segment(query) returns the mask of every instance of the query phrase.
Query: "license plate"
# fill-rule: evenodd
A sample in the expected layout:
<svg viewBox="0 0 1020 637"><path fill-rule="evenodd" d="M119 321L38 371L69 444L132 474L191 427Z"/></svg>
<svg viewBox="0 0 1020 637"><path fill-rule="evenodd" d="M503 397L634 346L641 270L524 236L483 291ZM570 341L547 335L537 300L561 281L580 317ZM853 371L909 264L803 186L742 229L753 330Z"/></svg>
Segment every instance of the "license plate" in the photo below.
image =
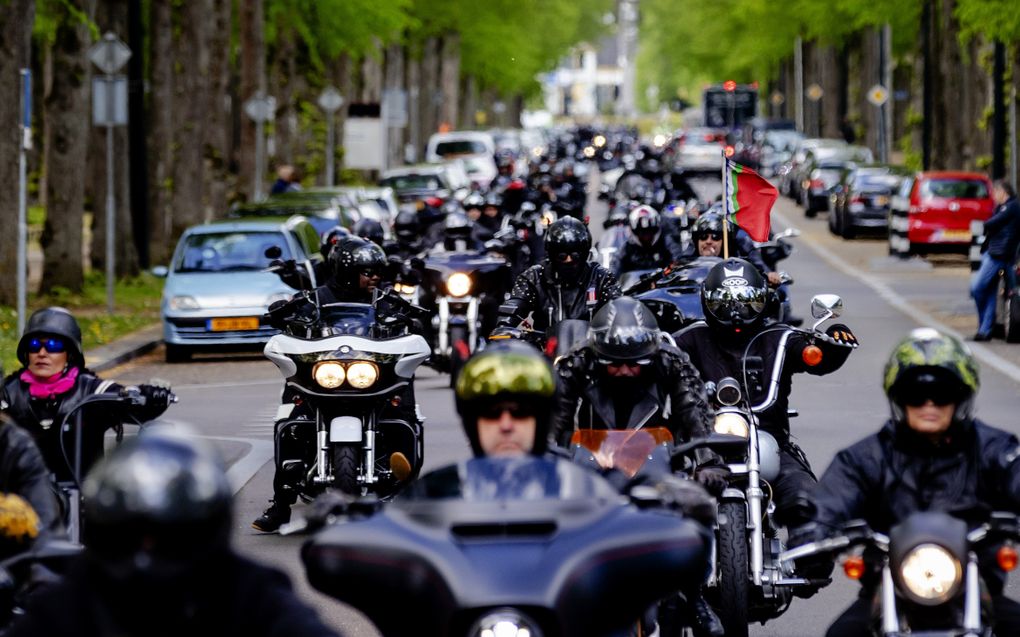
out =
<svg viewBox="0 0 1020 637"><path fill-rule="evenodd" d="M258 317L233 317L229 318L217 318L208 320L208 330L213 332L232 331L249 331L259 329L259 321Z"/></svg>
<svg viewBox="0 0 1020 637"><path fill-rule="evenodd" d="M942 234L942 239L946 241L969 241L971 237L969 230L944 230Z"/></svg>
<svg viewBox="0 0 1020 637"><path fill-rule="evenodd" d="M878 196L873 199L873 203L874 207L882 207L886 206L889 202L889 197L885 196Z"/></svg>

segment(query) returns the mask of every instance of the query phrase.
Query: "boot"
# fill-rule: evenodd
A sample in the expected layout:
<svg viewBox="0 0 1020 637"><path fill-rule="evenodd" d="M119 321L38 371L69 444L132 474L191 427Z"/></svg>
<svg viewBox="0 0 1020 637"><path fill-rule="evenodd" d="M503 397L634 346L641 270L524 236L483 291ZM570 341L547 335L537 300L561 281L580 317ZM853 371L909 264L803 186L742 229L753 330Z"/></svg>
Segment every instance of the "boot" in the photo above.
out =
<svg viewBox="0 0 1020 637"><path fill-rule="evenodd" d="M289 505L271 500L270 505L252 524L252 527L258 531L265 533L272 533L278 531L281 525L290 522L291 510Z"/></svg>
<svg viewBox="0 0 1020 637"><path fill-rule="evenodd" d="M701 594L691 596L688 602L690 610L691 620L691 627L695 637L725 637L725 630L719 617Z"/></svg>

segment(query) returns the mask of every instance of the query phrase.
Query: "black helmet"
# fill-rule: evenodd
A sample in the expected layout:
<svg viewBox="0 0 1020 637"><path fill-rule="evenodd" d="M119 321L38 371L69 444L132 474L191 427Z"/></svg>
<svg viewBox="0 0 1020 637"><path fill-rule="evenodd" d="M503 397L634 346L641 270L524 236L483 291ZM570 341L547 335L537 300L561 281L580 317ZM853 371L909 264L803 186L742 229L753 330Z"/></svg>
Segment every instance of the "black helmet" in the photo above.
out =
<svg viewBox="0 0 1020 637"><path fill-rule="evenodd" d="M166 427L144 429L136 438L127 440L89 473L83 486L85 523L82 535L86 553L114 581L165 582L197 570L205 561L228 548L230 537L232 491L221 458L214 447L198 438Z"/></svg>
<svg viewBox="0 0 1020 637"><path fill-rule="evenodd" d="M455 386L456 407L472 449L476 456L483 455L478 436L477 423L478 414L485 406L504 401L517 401L534 409L536 424L535 440L531 453L540 456L546 449L550 417L553 408L556 385L554 373L548 361L537 349L522 341L509 339L491 342L485 349L474 355L465 363L457 378Z"/></svg>
<svg viewBox="0 0 1020 637"><path fill-rule="evenodd" d="M695 222L692 229L692 238L696 241L702 238L704 234L714 233L723 234L723 219L721 215L716 213L705 213L699 217ZM734 235L736 231L736 225L728 221L726 230L727 234Z"/></svg>
<svg viewBox="0 0 1020 637"><path fill-rule="evenodd" d="M486 200L484 196L477 192L472 192L465 197L462 203L464 210L474 208L480 209L484 207Z"/></svg>
<svg viewBox="0 0 1020 637"><path fill-rule="evenodd" d="M713 328L729 330L738 333L747 328L760 322L766 314L769 298L769 290L765 279L755 266L743 259L733 258L722 261L712 267L703 283L701 297L706 322Z"/></svg>
<svg viewBox="0 0 1020 637"><path fill-rule="evenodd" d="M444 222L444 238L451 241L461 240L465 240L469 239L472 233L473 223L465 213L459 211L448 214Z"/></svg>
<svg viewBox="0 0 1020 637"><path fill-rule="evenodd" d="M358 237L350 237L337 244L330 256L329 262L334 282L339 289L353 290L359 287L359 274L365 271L375 271L381 274L387 263L386 257L381 247Z"/></svg>
<svg viewBox="0 0 1020 637"><path fill-rule="evenodd" d="M365 218L358 221L353 228L353 234L358 237L362 238L375 244L381 246L385 240L383 226L377 220Z"/></svg>
<svg viewBox="0 0 1020 637"><path fill-rule="evenodd" d="M417 212L412 210L401 210L394 220L394 231L399 242L406 244L412 243L419 238L420 230L420 225Z"/></svg>
<svg viewBox="0 0 1020 637"><path fill-rule="evenodd" d="M917 328L895 347L885 367L883 387L889 399L893 421L901 425L905 420L905 406L917 398L943 397L950 403L956 405L953 419L954 425L972 420L975 397L980 387L979 370L972 354L965 344L952 336L931 328Z"/></svg>
<svg viewBox="0 0 1020 637"><path fill-rule="evenodd" d="M652 245L659 239L661 232L661 222L659 213L653 207L646 205L639 205L630 212L628 220L630 229L634 237L640 242L647 245Z"/></svg>
<svg viewBox="0 0 1020 637"><path fill-rule="evenodd" d="M555 279L567 281L576 280L588 258L592 243L590 231L584 223L574 217L563 217L550 224L544 238L545 258ZM563 255L571 255L574 260L570 263L563 263Z"/></svg>
<svg viewBox="0 0 1020 637"><path fill-rule="evenodd" d="M24 365L28 365L28 344L31 339L38 336L51 335L60 337L64 340L67 347L68 359L68 365L72 367L84 367L84 360L81 329L73 315L65 308L53 306L35 311L29 318L24 333L19 342L17 350L17 358Z"/></svg>
<svg viewBox="0 0 1020 637"><path fill-rule="evenodd" d="M324 259L328 260L333 247L340 241L345 238L350 236L350 232L345 228L341 226L335 226L321 235L320 252Z"/></svg>
<svg viewBox="0 0 1020 637"><path fill-rule="evenodd" d="M628 297L620 297L607 303L595 313L589 326L588 337L598 361L603 364L612 364L626 362L645 364L655 355L659 348L661 334L654 314L638 300Z"/></svg>

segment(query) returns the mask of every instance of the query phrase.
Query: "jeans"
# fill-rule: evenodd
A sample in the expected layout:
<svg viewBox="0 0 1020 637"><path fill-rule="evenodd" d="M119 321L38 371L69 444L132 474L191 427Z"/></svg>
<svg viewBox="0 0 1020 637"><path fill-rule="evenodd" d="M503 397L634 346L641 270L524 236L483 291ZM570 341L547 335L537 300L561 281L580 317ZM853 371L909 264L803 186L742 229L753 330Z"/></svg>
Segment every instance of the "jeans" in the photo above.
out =
<svg viewBox="0 0 1020 637"><path fill-rule="evenodd" d="M975 302L978 315L978 333L982 335L990 335L994 326L998 284L998 272L1004 269L1008 271L1008 261L993 258L989 253L985 253L982 257L979 269L973 274L970 293Z"/></svg>

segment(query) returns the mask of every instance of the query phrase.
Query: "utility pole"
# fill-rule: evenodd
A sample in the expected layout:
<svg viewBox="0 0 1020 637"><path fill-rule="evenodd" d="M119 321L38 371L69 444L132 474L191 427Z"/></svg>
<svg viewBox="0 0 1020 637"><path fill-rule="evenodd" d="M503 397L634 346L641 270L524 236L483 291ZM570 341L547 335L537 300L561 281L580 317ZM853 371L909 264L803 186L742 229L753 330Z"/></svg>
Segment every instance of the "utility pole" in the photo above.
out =
<svg viewBox="0 0 1020 637"><path fill-rule="evenodd" d="M1003 42L997 40L994 45L993 82L992 153L992 160L991 175L993 179L1000 179L1006 176L1005 156L1006 146L1006 110L1004 86L1005 64L1005 46Z"/></svg>
<svg viewBox="0 0 1020 637"><path fill-rule="evenodd" d="M921 44L923 65L922 86L922 130L921 134L922 156L922 170L929 170L932 164L932 132L934 77L933 67L934 63L932 52L932 13L931 0L923 0L921 16Z"/></svg>
<svg viewBox="0 0 1020 637"><path fill-rule="evenodd" d="M150 265L149 242L149 204L147 154L147 125L145 109L144 74L144 55L133 55L128 61L128 115L130 206L132 217L132 234L139 259L140 269L147 270ZM141 0L128 0L128 47L134 51L144 51L144 45Z"/></svg>
<svg viewBox="0 0 1020 637"><path fill-rule="evenodd" d="M26 154L31 148L31 69L25 68L20 71L21 100L19 154L18 224L17 275L17 334L22 334L25 328L27 305L27 162Z"/></svg>
<svg viewBox="0 0 1020 637"><path fill-rule="evenodd" d="M802 38L798 36L795 41L794 56L794 106L796 129L803 133L804 131L804 88L803 65L803 43Z"/></svg>

